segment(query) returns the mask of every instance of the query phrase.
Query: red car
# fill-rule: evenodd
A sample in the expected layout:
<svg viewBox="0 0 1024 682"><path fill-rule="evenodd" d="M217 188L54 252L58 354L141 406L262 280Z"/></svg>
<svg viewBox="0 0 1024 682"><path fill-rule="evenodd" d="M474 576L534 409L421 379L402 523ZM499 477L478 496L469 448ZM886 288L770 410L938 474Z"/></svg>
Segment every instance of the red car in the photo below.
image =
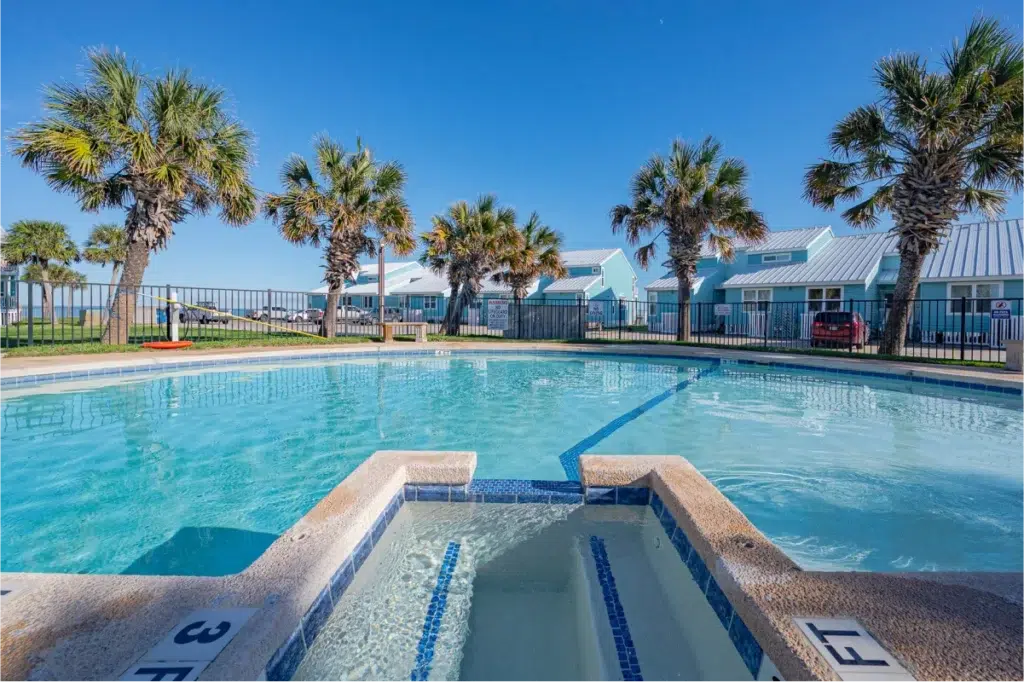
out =
<svg viewBox="0 0 1024 682"><path fill-rule="evenodd" d="M861 348L868 343L869 329L859 312L824 311L816 313L812 326L812 334L811 343L812 347L825 346L835 347L840 346Z"/></svg>

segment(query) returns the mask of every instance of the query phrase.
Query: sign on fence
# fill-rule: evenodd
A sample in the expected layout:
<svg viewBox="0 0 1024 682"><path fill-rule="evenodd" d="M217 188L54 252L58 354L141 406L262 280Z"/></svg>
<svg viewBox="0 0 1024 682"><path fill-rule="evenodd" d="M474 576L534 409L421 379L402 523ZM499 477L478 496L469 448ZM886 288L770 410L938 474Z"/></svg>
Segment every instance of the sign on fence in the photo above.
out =
<svg viewBox="0 0 1024 682"><path fill-rule="evenodd" d="M588 307L588 317L602 317L603 313L603 301L590 301Z"/></svg>
<svg viewBox="0 0 1024 682"><path fill-rule="evenodd" d="M715 304L714 309L714 314L717 316L730 316L732 308L730 304Z"/></svg>
<svg viewBox="0 0 1024 682"><path fill-rule="evenodd" d="M508 328L509 304L509 300L493 299L488 300L487 323L487 328L491 330L499 330L503 331Z"/></svg>
<svg viewBox="0 0 1024 682"><path fill-rule="evenodd" d="M998 299L991 302L991 319L996 320L1008 320L1011 316L1011 301L1003 299Z"/></svg>

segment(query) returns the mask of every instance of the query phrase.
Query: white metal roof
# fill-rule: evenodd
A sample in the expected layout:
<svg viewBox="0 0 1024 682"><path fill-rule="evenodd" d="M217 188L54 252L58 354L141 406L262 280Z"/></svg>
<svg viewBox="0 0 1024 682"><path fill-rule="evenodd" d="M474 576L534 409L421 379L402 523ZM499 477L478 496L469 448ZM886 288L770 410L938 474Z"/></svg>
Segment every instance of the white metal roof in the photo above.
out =
<svg viewBox="0 0 1024 682"><path fill-rule="evenodd" d="M834 238L808 262L772 267L754 272L734 275L721 285L728 288L762 285L781 286L815 284L849 284L864 283L876 273L883 255L893 249L897 238L887 232L860 234Z"/></svg>
<svg viewBox="0 0 1024 682"><path fill-rule="evenodd" d="M398 295L450 295L450 285L445 277L428 270L423 274L414 279L394 288L391 294Z"/></svg>
<svg viewBox="0 0 1024 682"><path fill-rule="evenodd" d="M1024 233L1021 219L977 223L954 226L937 251L926 257L922 269L922 280L935 280L1021 277L1024 273Z"/></svg>
<svg viewBox="0 0 1024 682"><path fill-rule="evenodd" d="M385 262L385 279L388 274L400 269L413 265L418 266L408 273L411 275L424 269L417 261L407 261L401 262L398 261L394 262ZM372 276L377 275L379 271L378 263L360 264L359 276ZM367 294L376 293L376 282L372 282L373 292L353 291L355 287L365 285L354 285L351 287L346 287L344 291L358 294L363 293ZM312 294L324 294L328 293L328 286L325 285L311 291Z"/></svg>
<svg viewBox="0 0 1024 682"><path fill-rule="evenodd" d="M567 268L593 266L600 266L620 249L593 249L591 250L585 250L565 251L561 253L564 264Z"/></svg>
<svg viewBox="0 0 1024 682"><path fill-rule="evenodd" d="M585 276L573 277L556 280L550 284L544 289L544 293L583 293L601 279L601 275L587 275Z"/></svg>
<svg viewBox="0 0 1024 682"><path fill-rule="evenodd" d="M674 275L667 275L644 287L648 291L676 291L678 280ZM705 279L705 277L697 277L692 280L691 287L692 293L696 293Z"/></svg>
<svg viewBox="0 0 1024 682"><path fill-rule="evenodd" d="M770 232L766 240L759 243L751 243L739 237L733 240L735 250L750 253L763 253L781 251L789 251L806 249L817 239L832 231L829 226L815 226L811 227L776 231ZM705 242L701 254L702 258L713 257L718 254Z"/></svg>

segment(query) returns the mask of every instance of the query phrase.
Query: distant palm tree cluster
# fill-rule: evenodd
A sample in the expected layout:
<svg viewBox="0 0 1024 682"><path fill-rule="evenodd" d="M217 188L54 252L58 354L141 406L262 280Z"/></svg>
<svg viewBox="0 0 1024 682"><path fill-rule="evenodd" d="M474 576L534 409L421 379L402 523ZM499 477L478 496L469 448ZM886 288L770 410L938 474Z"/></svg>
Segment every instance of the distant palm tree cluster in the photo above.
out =
<svg viewBox="0 0 1024 682"><path fill-rule="evenodd" d="M73 194L85 212L118 207L125 211L124 226L98 226L84 252L86 260L112 264L112 283L121 275L110 304L129 313L110 317L103 341L125 344L135 301L151 253L166 246L175 226L191 215L217 210L228 225L245 225L262 210L289 242L323 248L328 313L337 307L343 283L356 277L360 255L411 254L416 245L412 215L404 198L405 173L400 163L378 161L360 139L349 151L325 135L315 138L313 164L296 154L282 164L281 191L260 198L249 177L253 159L253 134L225 111L223 91L195 82L187 71L173 70L158 78L147 77L120 52L91 51L84 86L52 85L45 93L46 118L13 132L13 153L58 191ZM901 261L893 305L879 352L901 354L908 314L918 286L923 262L962 213L980 211L994 216L1005 208L1009 191L1021 191L1024 168L1022 43L994 20L976 20L944 56L941 70L929 70L926 58L912 53L885 57L874 67L879 99L852 112L837 124L829 139L831 156L806 170L804 198L830 211L840 202L855 202L842 216L856 227L875 227L885 212L892 214ZM611 228L638 246L635 259L646 269L666 243L666 263L678 280L678 339L688 340L690 297L697 264L706 245L725 258L731 257L735 237L754 243L767 237L768 225L747 194L748 169L739 158L724 157L721 144L710 136L696 145L676 139L667 156L654 155L633 175L629 202L610 209ZM448 280L452 293L443 328L457 334L462 311L478 295L486 277L505 284L521 299L538 276L564 277L560 234L543 224L535 213L520 226L514 210L488 194L471 203L460 200L432 219L431 229L419 237L426 249L421 261ZM29 265L26 275L50 285L82 281L68 266L81 257L62 225L39 221L16 222L3 249L6 261ZM334 334L336 317L324 316L323 334Z"/></svg>

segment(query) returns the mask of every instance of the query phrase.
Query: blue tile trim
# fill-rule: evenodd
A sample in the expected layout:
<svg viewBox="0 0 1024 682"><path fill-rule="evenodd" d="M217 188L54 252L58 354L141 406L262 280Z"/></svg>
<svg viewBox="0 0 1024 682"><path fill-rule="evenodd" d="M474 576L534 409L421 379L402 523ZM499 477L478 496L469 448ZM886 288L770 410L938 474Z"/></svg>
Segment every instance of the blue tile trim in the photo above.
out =
<svg viewBox="0 0 1024 682"><path fill-rule="evenodd" d="M494 503L540 503L563 504L581 504L583 500L583 490L579 483L574 481L555 481L504 479L474 479L463 492L455 493L459 488L453 486L451 502L464 501Z"/></svg>
<svg viewBox="0 0 1024 682"><path fill-rule="evenodd" d="M641 487L616 487L616 503L622 505L639 505L644 506L649 503L650 489Z"/></svg>
<svg viewBox="0 0 1024 682"><path fill-rule="evenodd" d="M715 359L711 367L700 369L692 378L688 378L643 403L639 406L615 418L590 435L581 440L559 455L559 460L568 480L579 480L578 457L627 424L636 419L687 387L692 383L718 370L719 362Z"/></svg>
<svg viewBox="0 0 1024 682"><path fill-rule="evenodd" d="M320 593L302 620L303 632L303 640L309 642L313 642L318 635L327 619L333 611L334 606L331 594L330 586L328 584Z"/></svg>
<svg viewBox="0 0 1024 682"><path fill-rule="evenodd" d="M595 563L605 605L615 644L617 657L623 681L642 681L643 679L639 663L629 629L628 624L619 596L603 539L597 536L590 536L590 545Z"/></svg>
<svg viewBox="0 0 1024 682"><path fill-rule="evenodd" d="M301 629L297 628L288 639L275 653L268 663L265 670L267 681L286 681L291 679L306 652Z"/></svg>
<svg viewBox="0 0 1024 682"><path fill-rule="evenodd" d="M743 621L691 542L656 492L651 491L650 506L680 558L688 568L693 579L725 629L737 652L752 675L756 680L763 658L763 651L751 632Z"/></svg>
<svg viewBox="0 0 1024 682"><path fill-rule="evenodd" d="M424 622L423 631L417 650L416 660L409 680L428 680L436 643L446 606L447 596L450 584L457 562L460 548L460 544L453 541L448 544Z"/></svg>

